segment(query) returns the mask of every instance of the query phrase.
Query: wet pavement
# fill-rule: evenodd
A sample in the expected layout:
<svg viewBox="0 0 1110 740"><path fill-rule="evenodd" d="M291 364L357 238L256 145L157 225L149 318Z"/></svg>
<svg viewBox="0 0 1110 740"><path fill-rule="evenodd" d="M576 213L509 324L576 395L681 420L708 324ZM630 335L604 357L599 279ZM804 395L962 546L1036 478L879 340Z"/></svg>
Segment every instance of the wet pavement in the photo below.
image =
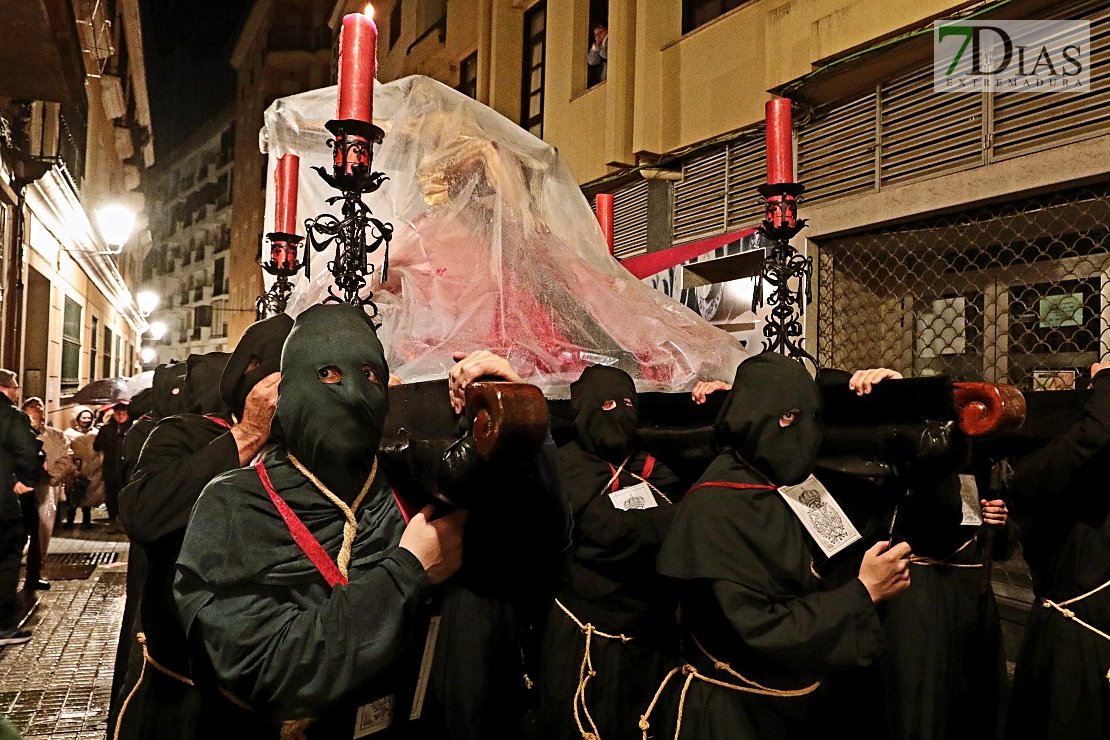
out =
<svg viewBox="0 0 1110 740"><path fill-rule="evenodd" d="M37 592L38 603L25 618L24 626L35 635L29 643L0 647L0 709L27 740L104 740L106 732L115 650L124 608L127 550L126 537L111 533L104 523L57 530L51 542L45 575L53 587L48 591Z"/></svg>

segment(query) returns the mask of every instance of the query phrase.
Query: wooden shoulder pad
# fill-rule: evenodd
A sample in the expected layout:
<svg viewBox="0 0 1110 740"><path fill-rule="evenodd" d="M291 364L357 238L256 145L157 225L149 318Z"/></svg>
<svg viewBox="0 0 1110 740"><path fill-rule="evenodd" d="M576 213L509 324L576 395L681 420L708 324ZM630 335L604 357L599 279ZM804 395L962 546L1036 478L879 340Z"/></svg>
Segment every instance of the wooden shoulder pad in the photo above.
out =
<svg viewBox="0 0 1110 740"><path fill-rule="evenodd" d="M511 455L533 455L540 449L546 438L549 424L547 403L539 387L526 383L477 381L467 387L465 402L478 455L485 461Z"/></svg>
<svg viewBox="0 0 1110 740"><path fill-rule="evenodd" d="M980 438L1019 428L1024 422L1026 415L1026 401L1021 391L1011 385L976 382L957 382L953 384L955 404L959 415L959 427L964 434L972 438Z"/></svg>

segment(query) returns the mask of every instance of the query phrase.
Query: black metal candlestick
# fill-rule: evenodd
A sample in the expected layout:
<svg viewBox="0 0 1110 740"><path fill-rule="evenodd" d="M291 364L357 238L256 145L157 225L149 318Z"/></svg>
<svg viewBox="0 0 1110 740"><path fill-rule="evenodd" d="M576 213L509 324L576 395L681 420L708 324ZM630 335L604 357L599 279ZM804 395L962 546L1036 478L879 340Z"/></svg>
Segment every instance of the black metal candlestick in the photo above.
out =
<svg viewBox="0 0 1110 740"><path fill-rule="evenodd" d="M308 257L307 252L303 262L298 261L298 249L304 238L297 235L280 232L273 232L265 235L270 247L270 261L261 263L262 268L276 278L270 289L256 300L256 315L258 320L274 315L285 312L293 288L289 279L303 268L308 276Z"/></svg>
<svg viewBox="0 0 1110 740"><path fill-rule="evenodd" d="M333 150L333 165L330 174L324 167L313 167L326 183L342 193L326 200L330 206L342 200L341 219L331 214L323 214L305 221L309 244L314 251L319 252L335 244L334 258L326 264L334 279L335 285L329 287L324 303L345 303L364 308L369 307L371 317L377 315L377 306L372 302L373 292L363 296L362 292L375 268L368 257L384 245L385 251L379 282L387 280L388 262L388 246L393 234L393 226L376 218L361 197L378 190L387 178L383 173L373 171L373 146L383 141L383 131L373 124L357 120L330 120L325 127L335 136L327 142ZM306 276L308 258L306 253Z"/></svg>
<svg viewBox="0 0 1110 740"><path fill-rule="evenodd" d="M797 183L762 184L758 189L766 208L765 219L757 231L772 244L763 261L754 292L753 308L758 309L765 305L771 306L771 315L764 326L763 351L772 351L801 360L808 359L816 365L816 361L796 340L803 335L802 321L806 306L811 300L812 258L803 256L788 242L806 226L806 220L797 218L798 199L804 190L804 185ZM764 283L772 286L765 300Z"/></svg>

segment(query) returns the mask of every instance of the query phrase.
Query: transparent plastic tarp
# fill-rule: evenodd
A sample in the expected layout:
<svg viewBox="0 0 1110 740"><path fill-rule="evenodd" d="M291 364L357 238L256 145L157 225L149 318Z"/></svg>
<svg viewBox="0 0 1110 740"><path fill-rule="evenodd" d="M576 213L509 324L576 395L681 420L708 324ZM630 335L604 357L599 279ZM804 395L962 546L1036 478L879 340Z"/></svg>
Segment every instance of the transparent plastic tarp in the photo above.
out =
<svg viewBox="0 0 1110 740"><path fill-rule="evenodd" d="M542 388L549 397L561 397L587 364L618 365L633 376L641 390L689 390L698 380L731 379L736 366L747 355L735 340L671 298L636 279L609 255L603 236L588 203L557 151L489 108L427 77L413 76L375 87L375 123L385 130L385 141L375 151L374 168L389 177L380 190L364 198L376 217L394 225L386 282L379 285L383 249L372 255L376 270L370 281L391 369L408 383L446 377L454 352L489 349L508 358L521 375ZM300 156L298 223L322 213L339 213L325 201L336 194L310 167L331 165L324 123L335 115L335 86L277 100L266 111L262 145L269 155L271 181L276 158L289 152ZM325 298L332 279L325 267L335 250L312 254L311 279L297 275L288 311L294 315ZM268 188L266 232L272 231L274 188Z"/></svg>

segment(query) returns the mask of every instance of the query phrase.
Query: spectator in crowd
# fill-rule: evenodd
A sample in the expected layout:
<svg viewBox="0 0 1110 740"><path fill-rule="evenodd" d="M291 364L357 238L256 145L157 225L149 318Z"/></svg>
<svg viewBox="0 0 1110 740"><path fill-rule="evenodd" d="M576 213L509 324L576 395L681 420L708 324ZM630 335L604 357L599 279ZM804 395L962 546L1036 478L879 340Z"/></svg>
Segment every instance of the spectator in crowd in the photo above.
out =
<svg viewBox="0 0 1110 740"><path fill-rule="evenodd" d="M75 414L71 427L64 432L72 448L77 475L66 485L66 503L65 526L73 526L79 508L82 514L82 525L91 525L91 508L100 505L104 498L104 486L102 476L102 453L94 449L94 444L98 431L94 424L94 414L88 407L80 406L75 409Z"/></svg>
<svg viewBox="0 0 1110 740"><path fill-rule="evenodd" d="M29 590L49 590L50 584L41 578L42 568L47 552L56 517L57 509L65 485L76 473L71 447L64 433L47 424L43 400L37 397L32 397L23 402L22 407L43 446L46 473L36 485L34 495L28 494L22 499L32 503L37 509L38 528L24 534L31 540L28 552L25 588Z"/></svg>
<svg viewBox="0 0 1110 740"><path fill-rule="evenodd" d="M41 443L36 437L29 420L15 405L19 397L20 389L16 373L0 368L0 447L0 645L22 643L31 639L31 633L19 627L19 605L17 589L25 537L23 529L20 497L33 492L35 485L44 473L44 457Z"/></svg>
<svg viewBox="0 0 1110 740"><path fill-rule="evenodd" d="M94 449L103 453L102 474L104 485L104 496L111 528L123 531L117 521L119 510L119 493L127 482L124 478L125 465L124 454L125 450L124 439L131 425L128 401L119 401L111 408L111 417L100 429L93 445Z"/></svg>
<svg viewBox="0 0 1110 740"><path fill-rule="evenodd" d="M608 33L606 25L598 22L592 29L593 42L588 52L587 59L590 70L590 86L607 80Z"/></svg>

